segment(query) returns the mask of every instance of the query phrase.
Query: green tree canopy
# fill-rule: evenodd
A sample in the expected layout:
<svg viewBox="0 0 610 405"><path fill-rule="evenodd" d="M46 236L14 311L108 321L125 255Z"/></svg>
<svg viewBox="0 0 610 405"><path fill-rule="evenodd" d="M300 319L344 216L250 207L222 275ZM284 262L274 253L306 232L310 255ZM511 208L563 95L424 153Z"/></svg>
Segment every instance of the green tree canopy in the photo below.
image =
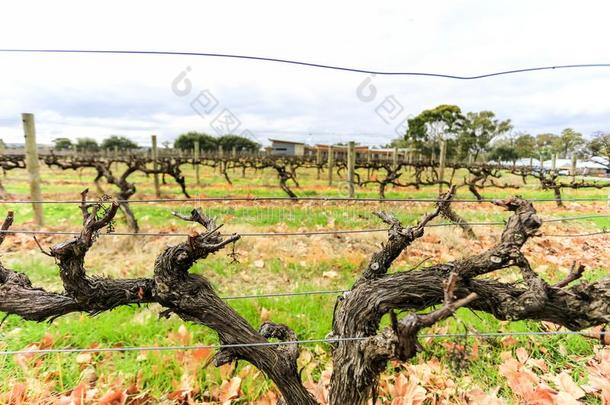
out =
<svg viewBox="0 0 610 405"><path fill-rule="evenodd" d="M403 137L399 138L392 139L390 143L383 146L385 148L396 148L394 147L401 148L407 148L411 146L410 141L409 141Z"/></svg>
<svg viewBox="0 0 610 405"><path fill-rule="evenodd" d="M519 134L513 141L514 148L518 158L537 158L536 149L536 138L529 134L525 133L523 134Z"/></svg>
<svg viewBox="0 0 610 405"><path fill-rule="evenodd" d="M195 140L199 140L200 150L208 152L212 151L216 151L218 146L218 139L208 134L192 131L186 133L182 134L175 140L174 145L175 148L183 150L192 150L194 147Z"/></svg>
<svg viewBox="0 0 610 405"><path fill-rule="evenodd" d="M54 149L58 151L65 150L71 150L73 146L73 145L72 141L68 138L63 137L59 138L53 139L54 147Z"/></svg>
<svg viewBox="0 0 610 405"><path fill-rule="evenodd" d="M479 112L468 112L462 121L458 135L457 141L458 141L460 158L465 159L471 153L475 161L480 154L491 150L493 139L510 131L513 127L509 119L502 121L495 118L495 114L491 111L483 111Z"/></svg>
<svg viewBox="0 0 610 405"><path fill-rule="evenodd" d="M576 131L571 128L565 128L561 133L555 140L554 147L555 152L560 154L562 158L566 158L573 153L578 152L579 148L585 144L585 141L582 134Z"/></svg>
<svg viewBox="0 0 610 405"><path fill-rule="evenodd" d="M491 160L498 162L511 162L516 161L519 157L515 147L508 142L502 142L493 147L489 156Z"/></svg>
<svg viewBox="0 0 610 405"><path fill-rule="evenodd" d="M556 148L558 136L556 134L548 133L543 133L537 135L535 139L536 147L536 157L546 160L550 159L555 152L556 154Z"/></svg>
<svg viewBox="0 0 610 405"><path fill-rule="evenodd" d="M458 106L442 104L432 109L422 111L419 115L408 120L408 128L404 139L412 142L414 146L423 153L429 155L436 147L435 145L439 140L452 138L461 129L465 117L462 114L461 110ZM450 151L449 144L447 150Z"/></svg>
<svg viewBox="0 0 610 405"><path fill-rule="evenodd" d="M99 147L98 142L91 138L77 138L76 146L76 150L80 152L95 152L99 151Z"/></svg>
<svg viewBox="0 0 610 405"><path fill-rule="evenodd" d="M245 137L240 136L236 135L224 135L218 138L218 142L222 147L224 151L232 151L234 146L238 152L246 151L253 152L259 150L260 146L259 144Z"/></svg>
<svg viewBox="0 0 610 405"><path fill-rule="evenodd" d="M605 133L599 132L594 134L593 138L587 143L586 148L586 152L591 156L598 156L605 157L610 163L610 133Z"/></svg>
<svg viewBox="0 0 610 405"><path fill-rule="evenodd" d="M116 146L120 150L126 150L137 149L138 145L134 142L127 138L123 136L113 135L103 140L101 146L102 149L114 149Z"/></svg>

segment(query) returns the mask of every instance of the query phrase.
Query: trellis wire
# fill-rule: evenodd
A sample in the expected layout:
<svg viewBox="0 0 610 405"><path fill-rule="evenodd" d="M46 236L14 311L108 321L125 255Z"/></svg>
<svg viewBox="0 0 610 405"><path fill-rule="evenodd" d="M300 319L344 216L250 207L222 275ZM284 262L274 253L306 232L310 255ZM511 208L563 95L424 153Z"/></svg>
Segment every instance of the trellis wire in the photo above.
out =
<svg viewBox="0 0 610 405"><path fill-rule="evenodd" d="M351 291L347 289L341 290L317 290L313 291L293 292L277 293L255 294L232 296L224 296L219 298L226 300L253 299L262 298L289 297L297 296L318 295L329 295L340 294L345 293Z"/></svg>
<svg viewBox="0 0 610 405"><path fill-rule="evenodd" d="M383 199L379 198L321 197L299 197L295 198L287 197L202 197L188 199L184 198L172 199L142 199L120 200L112 200L118 203L185 203L208 202L237 201L290 201L294 202L305 201L330 201L355 202L438 202L438 199L432 198L387 198ZM81 204L82 200L0 200L0 204ZM561 202L607 202L609 198L572 198L568 199L562 198ZM502 199L497 199L452 199L451 203L471 203L494 202ZM527 200L533 202L557 202L558 200L554 198L534 198ZM87 201L87 203L94 203L97 201Z"/></svg>
<svg viewBox="0 0 610 405"><path fill-rule="evenodd" d="M251 232L237 233L242 237L254 237L299 236L325 235L342 234L365 233L386 232L389 228L375 228L373 229L358 229L336 230L305 231L285 232ZM192 235L188 233L152 232L143 233L123 232L112 232L110 233L99 233L103 236L130 236L163 237L186 237ZM54 235L78 236L81 232L69 231L51 231L29 230L12 230L0 230L0 233L14 234ZM601 218L610 218L610 215L587 215L571 217L543 219L543 223L576 221L579 220ZM605 230L590 233L558 235L547 234L542 236L564 236L568 237L587 236L609 233ZM475 226L497 226L507 224L503 221L490 221L488 222L472 222L468 225ZM439 223L437 224L430 224L425 227L435 227L458 226L458 224L452 223ZM232 234L222 234L222 236L228 236Z"/></svg>
<svg viewBox="0 0 610 405"><path fill-rule="evenodd" d="M93 348L73 348L41 349L11 350L0 351L0 355L39 354L66 353L86 353L109 352L152 351L179 351L205 349L222 349L256 347L268 347L292 344L331 343L361 341L372 338L368 336L366 337L347 337L297 340L277 342L263 342L239 344L184 345L168 346L139 346L117 347ZM586 331L531 331L529 332L475 332L467 334L459 333L419 334L418 338L459 338L472 337L541 336L550 336L573 335L588 336ZM600 338L610 333L605 331L597 332Z"/></svg>
<svg viewBox="0 0 610 405"><path fill-rule="evenodd" d="M238 233L242 237L271 237L294 236L304 236L327 235L344 234L365 233L386 232L389 228L382 228L380 229L346 230L328 231L296 232L284 232ZM183 233L140 233L118 232L101 233L100 236L134 236L157 237L183 237L192 236L191 234ZM51 235L79 236L81 232L57 231L43 231L21 230L0 230L0 233L11 234ZM573 234L543 234L538 236L555 237L579 237L601 235L610 233L608 230L587 233ZM503 225L503 223L493 224L474 223L469 225ZM438 224L437 227L442 226L460 226L456 224ZM229 236L233 234L223 234L221 236ZM429 228L435 225L428 225Z"/></svg>

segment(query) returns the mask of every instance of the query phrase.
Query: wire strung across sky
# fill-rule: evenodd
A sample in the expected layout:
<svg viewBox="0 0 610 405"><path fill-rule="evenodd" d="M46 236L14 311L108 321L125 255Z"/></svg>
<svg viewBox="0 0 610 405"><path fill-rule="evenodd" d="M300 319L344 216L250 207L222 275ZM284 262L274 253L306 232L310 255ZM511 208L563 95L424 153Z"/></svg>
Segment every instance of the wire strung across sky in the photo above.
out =
<svg viewBox="0 0 610 405"><path fill-rule="evenodd" d="M428 72L381 71L338 66L268 57L228 54L192 52L115 50L73 50L51 49L0 49L1 53L51 53L110 54L191 56L223 58L279 63L349 72L380 75L433 77L462 80L471 80L522 73L564 69L609 68L610 63L580 64L534 67L507 70L468 76ZM127 347L37 349L0 351L0 355L70 353L124 352L139 351L164 351L272 346L292 344L333 343L365 340L370 337L343 337L333 338L301 340L282 342L265 342L246 344L208 345L154 346ZM129 203L230 201L252 201L295 200L289 197L225 198L163 199L121 201ZM304 197L296 200L315 201L396 202L437 202L437 199L385 199L363 198L321 197ZM546 332L484 332L471 335L478 337L526 336L586 335L586 332L570 331L548 331ZM268 236L311 235L386 231L386 229L267 233L240 234L244 236ZM255 295L233 296L223 297L228 300L232 299L342 293L348 290L330 290L287 293L274 293ZM0 204L24 204L28 203L47 204L80 204L82 201L31 201L23 200L9 201L3 200ZM78 235L78 232L27 231L8 230L4 233L13 233ZM468 336L463 334L448 333L444 334L420 334L420 338L456 338ZM102 234L121 236L128 235L153 236L188 236L188 234L152 233L145 234L118 233ZM556 222L590 218L608 217L607 215L549 219L544 222ZM545 235L567 237L606 234L606 230L585 234ZM579 198L581 199L563 199L563 201L606 201L606 199ZM477 203L494 201L492 200L461 200L457 199L452 202ZM504 222L470 223L470 225L504 225ZM530 199L534 202L555 202L557 199ZM431 226L451 226L456 224L435 224ZM601 337L606 332L599 332Z"/></svg>
<svg viewBox="0 0 610 405"><path fill-rule="evenodd" d="M593 63L530 67L498 71L473 75L462 75L428 72L388 71L357 68L332 65L301 61L269 57L247 55L197 52L161 51L119 50L105 50L51 49L0 49L1 53L40 53L63 54L103 54L126 55L149 55L202 57L234 59L262 62L269 62L294 65L304 67L326 69L338 71L386 76L409 76L432 77L460 80L473 80L506 75L540 71L571 69L600 68L610 68L610 63Z"/></svg>
<svg viewBox="0 0 610 405"><path fill-rule="evenodd" d="M355 342L370 339L370 337L340 337L336 338L310 339L279 342L262 342L243 344L229 344L223 345L219 344L201 345L152 346L105 347L97 348L64 348L9 350L0 351L0 355L39 354L68 353L87 353L110 352L156 351L178 351L208 349L222 349L252 347L268 347L295 344L334 343L343 342ZM570 335L589 336L587 331L532 331L528 332L475 332L470 334L458 333L418 334L419 338L469 338L477 337L486 338L511 336L515 337L530 336L561 336ZM595 337L603 337L610 332L596 331Z"/></svg>

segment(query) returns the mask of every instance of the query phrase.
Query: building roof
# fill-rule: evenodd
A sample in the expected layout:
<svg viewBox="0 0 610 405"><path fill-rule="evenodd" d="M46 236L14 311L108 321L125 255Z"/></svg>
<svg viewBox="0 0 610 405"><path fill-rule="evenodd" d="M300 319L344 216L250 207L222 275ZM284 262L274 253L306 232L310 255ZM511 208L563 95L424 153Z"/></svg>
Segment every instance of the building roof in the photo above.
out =
<svg viewBox="0 0 610 405"><path fill-rule="evenodd" d="M603 164L603 158L594 157L587 160L577 160L576 165L577 169L605 169L609 167ZM572 159L556 159L556 167L563 169L570 169L572 166ZM530 166L530 158L523 158L515 161L515 166ZM552 169L552 160L547 160L543 162L543 168L548 169ZM536 168L540 168L540 161L535 158L531 160L532 166ZM507 165L512 164L512 162L500 162ZM495 163L494 161L489 163Z"/></svg>
<svg viewBox="0 0 610 405"><path fill-rule="evenodd" d="M576 165L577 169L582 169L586 168L591 169L605 169L608 167L596 161L589 160L585 161L586 160L577 160ZM571 159L556 159L556 168L572 168L572 163ZM548 160L543 162L543 168L552 168L552 160Z"/></svg>
<svg viewBox="0 0 610 405"><path fill-rule="evenodd" d="M268 140L272 142L273 143L280 143L289 144L304 145L304 142L299 142L284 140L273 139L269 138Z"/></svg>

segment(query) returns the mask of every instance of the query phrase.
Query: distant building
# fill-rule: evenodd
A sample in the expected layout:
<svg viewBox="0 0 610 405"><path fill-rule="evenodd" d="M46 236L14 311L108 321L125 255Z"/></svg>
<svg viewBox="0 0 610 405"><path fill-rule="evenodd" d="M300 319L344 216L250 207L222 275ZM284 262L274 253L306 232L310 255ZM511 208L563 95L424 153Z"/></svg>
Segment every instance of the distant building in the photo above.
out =
<svg viewBox="0 0 610 405"><path fill-rule="evenodd" d="M371 159L378 160L391 159L394 152L394 149L371 149L367 146L356 145L354 148L357 160L361 160L368 159L369 155ZM316 144L312 149L315 151L319 150L321 153L321 158L325 160L328 158L328 152L331 146L334 154L335 159L340 160L346 159L348 147L344 145L338 145Z"/></svg>
<svg viewBox="0 0 610 405"><path fill-rule="evenodd" d="M282 140L273 139L269 139L271 142L271 149L270 151L272 155L285 156L303 156L305 153L305 144L301 142L297 142Z"/></svg>
<svg viewBox="0 0 610 405"><path fill-rule="evenodd" d="M345 145L339 145L317 144L312 146L301 142L290 141L274 139L269 139L271 146L265 149L269 154L279 156L316 156L319 154L321 160L327 160L329 151L332 148L335 160L346 160L348 147ZM372 149L367 146L356 145L354 149L357 160L363 160L367 159L378 160L388 160L392 159L396 149ZM407 154L414 150L401 148L396 150L399 159L407 159Z"/></svg>
<svg viewBox="0 0 610 405"><path fill-rule="evenodd" d="M610 166L607 159L602 157L592 157L587 160L582 160L580 159L576 161L576 173L572 173L572 159L556 159L555 164L556 170L571 175L577 175L600 176L605 177L610 175ZM531 167L538 170L542 167L545 170L551 170L553 166L553 160L547 160L541 163L538 159L523 158L518 160L514 163L516 167ZM507 166L513 164L513 162L498 162ZM488 163L497 163L497 162L491 161Z"/></svg>

